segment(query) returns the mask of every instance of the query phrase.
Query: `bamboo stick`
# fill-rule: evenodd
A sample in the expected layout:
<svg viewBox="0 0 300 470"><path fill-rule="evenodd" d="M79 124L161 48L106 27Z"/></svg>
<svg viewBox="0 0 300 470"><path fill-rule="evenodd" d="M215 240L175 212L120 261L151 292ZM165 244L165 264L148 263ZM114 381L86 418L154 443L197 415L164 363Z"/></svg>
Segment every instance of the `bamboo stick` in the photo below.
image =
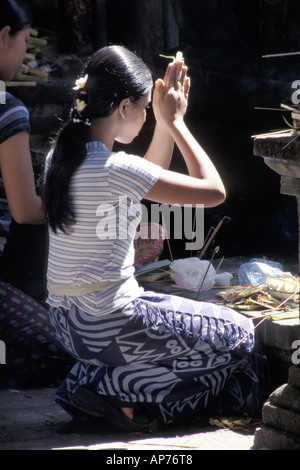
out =
<svg viewBox="0 0 300 470"><path fill-rule="evenodd" d="M205 253L209 247L220 228L226 218L230 220L230 218L226 216L224 218L220 220L217 226L214 230L212 234L206 244L203 248L201 252L198 256L200 260L202 259Z"/></svg>
<svg viewBox="0 0 300 470"><path fill-rule="evenodd" d="M261 57L263 58L273 58L287 56L291 56L300 55L300 51L296 51L298 52L279 53L273 54L266 54Z"/></svg>
<svg viewBox="0 0 300 470"><path fill-rule="evenodd" d="M276 131L271 131L266 133L254 135L251 136L251 138L262 137L275 135L282 134L291 133L291 129L284 129Z"/></svg>
<svg viewBox="0 0 300 470"><path fill-rule="evenodd" d="M254 107L254 109L259 110L274 111L279 111L284 112L284 110L280 108L276 108L260 107Z"/></svg>
<svg viewBox="0 0 300 470"><path fill-rule="evenodd" d="M169 239L169 235L167 231L166 225L164 220L163 213L162 215L162 224L165 231L167 242L168 247L170 256L172 262L174 261L172 253L170 244Z"/></svg>
<svg viewBox="0 0 300 470"><path fill-rule="evenodd" d="M205 274L204 275L197 295L196 300L198 300L202 288L206 277L208 273L209 269L212 264L214 258L216 254L219 250L219 246L217 246L214 251L211 258L206 270Z"/></svg>

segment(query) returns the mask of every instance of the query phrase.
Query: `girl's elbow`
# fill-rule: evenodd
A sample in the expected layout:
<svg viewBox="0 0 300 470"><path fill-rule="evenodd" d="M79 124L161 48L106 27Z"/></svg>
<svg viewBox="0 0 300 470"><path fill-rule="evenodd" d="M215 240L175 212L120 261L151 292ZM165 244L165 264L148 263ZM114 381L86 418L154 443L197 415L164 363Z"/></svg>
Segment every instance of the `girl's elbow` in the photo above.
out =
<svg viewBox="0 0 300 470"><path fill-rule="evenodd" d="M32 214L27 214L23 212L12 212L12 216L15 222L16 222L19 224L31 224L33 223L33 219Z"/></svg>
<svg viewBox="0 0 300 470"><path fill-rule="evenodd" d="M22 210L22 208L17 206L15 207L10 204L10 210L13 220L19 224L24 224L29 223L28 220L28 216L24 210Z"/></svg>
<svg viewBox="0 0 300 470"><path fill-rule="evenodd" d="M9 205L12 217L18 224L24 224L37 225L46 223L46 217L43 210L41 197L35 194L34 196L29 198L24 197L23 203L20 202L20 197L16 200L9 200Z"/></svg>
<svg viewBox="0 0 300 470"><path fill-rule="evenodd" d="M225 202L226 198L226 191L224 187L223 187L213 190L209 199L205 205L207 207L215 207Z"/></svg>
<svg viewBox="0 0 300 470"><path fill-rule="evenodd" d="M46 218L43 212L39 209L35 211L33 210L23 210L19 209L17 210L11 210L11 214L14 221L20 224L41 225L47 223Z"/></svg>
<svg viewBox="0 0 300 470"><path fill-rule="evenodd" d="M224 186L223 185L219 192L220 204L224 202L225 202L226 198L226 190Z"/></svg>

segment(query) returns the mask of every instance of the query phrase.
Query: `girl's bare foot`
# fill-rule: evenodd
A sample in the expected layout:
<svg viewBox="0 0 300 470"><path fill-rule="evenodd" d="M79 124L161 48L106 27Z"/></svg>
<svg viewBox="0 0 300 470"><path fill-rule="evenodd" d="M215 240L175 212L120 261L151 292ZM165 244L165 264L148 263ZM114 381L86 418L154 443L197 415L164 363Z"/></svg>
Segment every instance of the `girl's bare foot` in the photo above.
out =
<svg viewBox="0 0 300 470"><path fill-rule="evenodd" d="M133 420L133 408L122 407L121 409L123 413L128 419Z"/></svg>

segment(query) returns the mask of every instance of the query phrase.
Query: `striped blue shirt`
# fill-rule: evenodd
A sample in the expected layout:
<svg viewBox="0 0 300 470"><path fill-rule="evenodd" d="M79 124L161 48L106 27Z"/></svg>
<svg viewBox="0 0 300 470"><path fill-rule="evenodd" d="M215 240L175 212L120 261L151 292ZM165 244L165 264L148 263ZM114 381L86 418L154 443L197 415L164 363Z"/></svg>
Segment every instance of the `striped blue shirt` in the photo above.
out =
<svg viewBox="0 0 300 470"><path fill-rule="evenodd" d="M9 138L21 132L25 131L30 132L29 114L28 111L22 102L13 96L9 93L5 93L5 104L0 99L0 144L7 140Z"/></svg>
<svg viewBox="0 0 300 470"><path fill-rule="evenodd" d="M84 162L71 179L70 192L77 220L66 234L59 230L54 234L50 228L50 239L48 269L48 279L49 287L55 285L64 290L58 294L49 289L48 303L53 306L60 306L69 309L73 303L88 313L94 315L104 315L124 306L138 296L142 291L134 277L134 236L142 215L140 201L159 178L161 167L139 157L121 152L111 153L102 142L88 142L87 147L87 155ZM104 288L84 295L69 294L65 295L64 288L86 286L101 282Z"/></svg>
<svg viewBox="0 0 300 470"><path fill-rule="evenodd" d="M17 134L25 131L30 133L30 126L29 115L28 111L22 102L9 93L0 91L0 145L7 140ZM1 177L1 168L0 170L0 198L6 199L3 183Z"/></svg>

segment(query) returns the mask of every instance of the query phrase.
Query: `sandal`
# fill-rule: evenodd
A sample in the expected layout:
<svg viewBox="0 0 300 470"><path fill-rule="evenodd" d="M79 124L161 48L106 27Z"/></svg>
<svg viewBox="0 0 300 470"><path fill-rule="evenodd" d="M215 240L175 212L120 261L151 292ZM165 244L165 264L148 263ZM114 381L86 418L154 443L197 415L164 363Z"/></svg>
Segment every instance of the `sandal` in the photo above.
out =
<svg viewBox="0 0 300 470"><path fill-rule="evenodd" d="M79 386L75 390L70 397L71 404L77 409L93 418L103 418L105 419L116 428L132 432L151 432L157 429L157 421L149 421L148 417L137 408L134 408L133 415L134 413L133 420L126 417L120 409L124 405L128 406L128 403L121 402L117 399L113 397L108 397L97 393L92 390L85 387Z"/></svg>

